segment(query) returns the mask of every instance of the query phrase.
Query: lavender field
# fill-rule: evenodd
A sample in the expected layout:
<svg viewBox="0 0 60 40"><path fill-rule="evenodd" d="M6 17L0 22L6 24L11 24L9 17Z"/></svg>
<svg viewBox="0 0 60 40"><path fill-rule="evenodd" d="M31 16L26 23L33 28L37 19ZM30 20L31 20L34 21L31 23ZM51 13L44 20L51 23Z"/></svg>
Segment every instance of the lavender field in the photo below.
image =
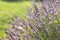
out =
<svg viewBox="0 0 60 40"><path fill-rule="evenodd" d="M60 40L60 0L43 0L43 1L38 1L36 2L33 0L32 1L31 0L24 6L23 6L24 8L21 9L19 9L19 12L17 8L17 12L16 11L14 11L14 13L18 13L18 14L12 15L12 17L9 19L10 21L6 21L7 23L6 23L8 25L7 27L3 28L3 26L1 27L2 31L1 32L2 35L4 36L1 36L1 40ZM20 10L22 10L23 9L23 12L22 12L23 14L20 14ZM24 10L25 7L26 6L27 9L26 9L26 11ZM25 3L23 2L25 4ZM28 3L30 3L28 4ZM15 8L14 9L15 10ZM24 12L26 12L24 13ZM15 6L14 6L15 7ZM21 6L20 6L21 7ZM12 11L13 12L13 11ZM3 23L2 23L3 24ZM4 34L4 35L3 34ZM3 38L3 39L2 39Z"/></svg>

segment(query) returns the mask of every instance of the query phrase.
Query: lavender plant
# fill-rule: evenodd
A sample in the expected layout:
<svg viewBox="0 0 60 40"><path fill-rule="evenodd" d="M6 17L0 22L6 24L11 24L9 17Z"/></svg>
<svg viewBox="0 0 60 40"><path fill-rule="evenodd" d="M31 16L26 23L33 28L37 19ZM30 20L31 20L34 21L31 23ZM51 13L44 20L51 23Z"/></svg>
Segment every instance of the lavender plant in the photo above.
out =
<svg viewBox="0 0 60 40"><path fill-rule="evenodd" d="M6 39L9 40L60 40L60 15L59 17L60 14L59 13L60 9L59 11L60 0L43 0L43 1L39 3L33 2L35 1L31 2L33 6L33 8L29 8L28 10L28 14L26 14L25 19L26 20L23 20L19 18L16 16L14 16L12 20L14 21L10 23L11 27L11 29L10 30L6 29L5 32L7 35ZM38 6L38 4L39 4L39 5Z"/></svg>

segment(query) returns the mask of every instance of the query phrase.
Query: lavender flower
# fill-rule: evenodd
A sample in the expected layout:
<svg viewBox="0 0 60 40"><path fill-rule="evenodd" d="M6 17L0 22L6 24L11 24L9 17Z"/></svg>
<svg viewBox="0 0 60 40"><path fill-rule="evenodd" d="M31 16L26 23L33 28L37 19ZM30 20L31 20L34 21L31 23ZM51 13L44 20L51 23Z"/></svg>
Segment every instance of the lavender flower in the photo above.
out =
<svg viewBox="0 0 60 40"><path fill-rule="evenodd" d="M60 40L60 36L59 35L60 35L60 25L59 24L60 24L59 18L60 19L58 15L59 15L59 12L58 12L59 10L58 10L58 6L60 1L59 0L53 0L53 1L52 0L44 0L40 3L42 6L38 7L38 5L34 1L30 3L32 3L33 7L32 10L30 9L28 11L27 17L25 17L25 20L22 20L19 18L15 16L13 17L13 21L15 21L15 22L13 22L13 24L11 24L12 26L10 30L7 30L5 32L6 33L8 38L7 38L8 40ZM56 21L58 21L56 22ZM57 5L57 6L56 5ZM55 7L56 6L56 7ZM58 10L58 11L57 11ZM10 37L10 38L9 37Z"/></svg>

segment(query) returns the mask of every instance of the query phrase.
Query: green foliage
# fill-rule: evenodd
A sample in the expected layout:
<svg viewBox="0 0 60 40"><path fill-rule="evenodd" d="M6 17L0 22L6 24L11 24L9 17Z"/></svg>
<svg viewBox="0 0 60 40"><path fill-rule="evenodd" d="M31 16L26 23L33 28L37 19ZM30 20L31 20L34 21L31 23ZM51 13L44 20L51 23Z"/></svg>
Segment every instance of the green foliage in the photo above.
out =
<svg viewBox="0 0 60 40"><path fill-rule="evenodd" d="M17 1L29 1L27 0L1 0L4 1L14 2Z"/></svg>
<svg viewBox="0 0 60 40"><path fill-rule="evenodd" d="M15 15L19 16L22 19L24 18L24 14L25 12L27 12L27 7L32 5L28 1L24 1L24 2L13 2L12 4L11 2L4 2L4 1L0 1L0 39L4 34L3 34L3 31L1 32L1 30L8 28L9 26L8 23L11 22L12 17ZM24 13L23 13L24 12Z"/></svg>
<svg viewBox="0 0 60 40"><path fill-rule="evenodd" d="M1 0L4 1L8 1L12 2L19 1L30 1L28 0ZM35 0L36 2L39 1L40 1L40 2L44 0Z"/></svg>
<svg viewBox="0 0 60 40"><path fill-rule="evenodd" d="M23 1L21 0L1 0L4 1L8 1L12 2L17 1Z"/></svg>

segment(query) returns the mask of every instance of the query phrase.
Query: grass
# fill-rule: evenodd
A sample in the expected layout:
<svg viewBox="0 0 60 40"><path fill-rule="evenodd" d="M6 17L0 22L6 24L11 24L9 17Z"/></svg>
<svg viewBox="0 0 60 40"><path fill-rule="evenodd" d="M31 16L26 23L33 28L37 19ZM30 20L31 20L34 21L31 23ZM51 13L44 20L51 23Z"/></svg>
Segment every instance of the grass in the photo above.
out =
<svg viewBox="0 0 60 40"><path fill-rule="evenodd" d="M25 14L27 10L27 6L28 8L31 4L27 1L21 2L4 2L0 1L0 38L4 37L5 36L3 30L5 28L9 28L8 22L9 23L10 22L14 15L16 15L23 19L24 17L24 12Z"/></svg>

